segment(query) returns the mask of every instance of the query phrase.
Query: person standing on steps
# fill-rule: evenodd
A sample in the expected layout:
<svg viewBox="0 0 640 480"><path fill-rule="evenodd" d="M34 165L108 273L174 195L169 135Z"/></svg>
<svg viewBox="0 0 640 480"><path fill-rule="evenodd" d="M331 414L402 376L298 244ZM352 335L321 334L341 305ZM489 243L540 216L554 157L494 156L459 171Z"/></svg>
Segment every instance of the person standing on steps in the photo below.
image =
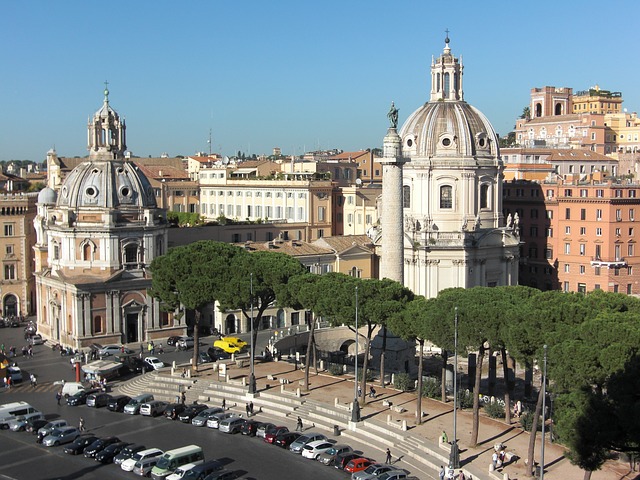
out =
<svg viewBox="0 0 640 480"><path fill-rule="evenodd" d="M446 475L444 466L441 465L439 473L439 480L444 480Z"/></svg>

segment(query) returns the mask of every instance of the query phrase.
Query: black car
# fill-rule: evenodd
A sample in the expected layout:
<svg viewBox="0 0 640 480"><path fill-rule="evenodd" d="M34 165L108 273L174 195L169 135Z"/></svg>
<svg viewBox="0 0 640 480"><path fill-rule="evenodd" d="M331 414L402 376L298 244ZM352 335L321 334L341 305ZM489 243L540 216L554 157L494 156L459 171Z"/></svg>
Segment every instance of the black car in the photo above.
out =
<svg viewBox="0 0 640 480"><path fill-rule="evenodd" d="M253 420L251 420L247 419L243 425L241 430L241 434L246 435L254 437L256 434L257 429L260 424L260 422Z"/></svg>
<svg viewBox="0 0 640 480"><path fill-rule="evenodd" d="M123 412L125 405L127 405L131 399L131 397L124 395L120 395L116 396L112 396L107 405L107 409L111 411L118 412Z"/></svg>
<svg viewBox="0 0 640 480"><path fill-rule="evenodd" d="M142 450L144 450L147 448L143 445L139 444L130 444L122 450L114 457L113 461L116 465L120 465L123 461L132 457L136 453Z"/></svg>
<svg viewBox="0 0 640 480"><path fill-rule="evenodd" d="M195 404L189 406L182 411L178 416L179 420L184 423L191 423L191 420L199 413L203 410L207 409L209 407L204 404Z"/></svg>
<svg viewBox="0 0 640 480"><path fill-rule="evenodd" d="M125 448L131 443L127 442L118 442L110 445L105 448L99 452L95 456L95 460L101 463L105 464L112 463L116 455L117 455Z"/></svg>
<svg viewBox="0 0 640 480"><path fill-rule="evenodd" d="M98 437L94 435L84 435L77 438L70 444L64 448L64 453L72 455L78 455L83 453L85 448L90 445L98 439Z"/></svg>
<svg viewBox="0 0 640 480"><path fill-rule="evenodd" d="M100 391L97 389L92 389L90 390L80 390L73 395L67 397L67 404L70 406L76 406L80 405L85 404L88 396L95 393Z"/></svg>
<svg viewBox="0 0 640 480"><path fill-rule="evenodd" d="M222 470L212 473L205 478L205 480L230 480L239 478L240 473L235 471Z"/></svg>
<svg viewBox="0 0 640 480"><path fill-rule="evenodd" d="M48 420L40 419L29 419L25 428L26 432L31 432L32 434L37 435L38 430L49 422Z"/></svg>
<svg viewBox="0 0 640 480"><path fill-rule="evenodd" d="M274 440L273 444L278 446L282 448L288 449L291 443L292 443L302 434L298 432L285 432L287 433L282 433L276 436L275 440Z"/></svg>
<svg viewBox="0 0 640 480"><path fill-rule="evenodd" d="M95 441L90 445L85 448L84 452L84 456L88 458L94 458L97 454L108 446L112 444L120 442L119 438L114 436L108 437L100 438Z"/></svg>
<svg viewBox="0 0 640 480"><path fill-rule="evenodd" d="M183 404L178 403L174 403L168 405L165 409L163 415L169 419L176 420L179 416L187 407Z"/></svg>
<svg viewBox="0 0 640 480"><path fill-rule="evenodd" d="M231 354L230 354L219 348L212 347L208 347L207 354L211 360L212 361L214 362L220 360L227 360L231 358Z"/></svg>
<svg viewBox="0 0 640 480"><path fill-rule="evenodd" d="M175 346L177 342L181 337L179 336L170 336L167 340L167 345L171 346Z"/></svg>

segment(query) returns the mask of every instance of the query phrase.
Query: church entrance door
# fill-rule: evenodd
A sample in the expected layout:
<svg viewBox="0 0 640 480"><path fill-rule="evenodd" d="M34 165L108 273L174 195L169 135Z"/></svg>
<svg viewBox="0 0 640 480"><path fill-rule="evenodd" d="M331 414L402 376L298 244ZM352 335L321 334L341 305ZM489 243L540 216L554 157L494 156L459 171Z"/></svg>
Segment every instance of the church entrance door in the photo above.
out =
<svg viewBox="0 0 640 480"><path fill-rule="evenodd" d="M127 340L126 338L127 343L133 343L138 342L138 313L128 313L126 316L126 334Z"/></svg>

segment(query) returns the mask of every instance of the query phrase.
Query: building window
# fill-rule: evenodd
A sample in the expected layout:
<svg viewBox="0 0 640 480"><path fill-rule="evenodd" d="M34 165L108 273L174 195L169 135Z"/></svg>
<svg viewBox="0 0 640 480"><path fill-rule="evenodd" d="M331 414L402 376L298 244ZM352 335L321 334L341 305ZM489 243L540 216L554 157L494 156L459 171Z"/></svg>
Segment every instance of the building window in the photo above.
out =
<svg viewBox="0 0 640 480"><path fill-rule="evenodd" d="M4 224L4 235L5 237L14 236L14 225L12 224Z"/></svg>
<svg viewBox="0 0 640 480"><path fill-rule="evenodd" d="M537 226L531 226L530 229L530 237L534 238L538 236L538 230Z"/></svg>
<svg viewBox="0 0 640 480"><path fill-rule="evenodd" d="M598 266L597 265L594 269L594 273L597 277L598 276L600 275L600 267Z"/></svg>
<svg viewBox="0 0 640 480"><path fill-rule="evenodd" d="M325 221L325 207L318 207L318 221Z"/></svg>
<svg viewBox="0 0 640 480"><path fill-rule="evenodd" d="M564 191L564 195L567 197L571 197L572 195L572 189L565 189ZM570 167L570 174L571 173L572 167Z"/></svg>
<svg viewBox="0 0 640 480"><path fill-rule="evenodd" d="M582 283L579 283L578 286L578 293L586 294L586 284Z"/></svg>
<svg viewBox="0 0 640 480"><path fill-rule="evenodd" d="M232 234L232 242L235 243L239 243L241 240L241 235L239 233L236 233Z"/></svg>
<svg viewBox="0 0 640 480"><path fill-rule="evenodd" d="M546 248L544 254L545 252L545 258L548 259L553 259L553 249L549 248Z"/></svg>
<svg viewBox="0 0 640 480"><path fill-rule="evenodd" d="M440 186L440 208L445 209L452 209L452 187L448 185Z"/></svg>
<svg viewBox="0 0 640 480"><path fill-rule="evenodd" d="M602 220L602 211L601 209L597 209L596 212L596 220L598 221Z"/></svg>
<svg viewBox="0 0 640 480"><path fill-rule="evenodd" d="M586 252L586 245L584 244L580 244L579 247L579 252L581 256L584 256Z"/></svg>
<svg viewBox="0 0 640 480"><path fill-rule="evenodd" d="M600 189L597 189L596 192L596 196L597 198L601 198L604 197L604 190Z"/></svg>
<svg viewBox="0 0 640 480"><path fill-rule="evenodd" d="M407 185L405 185L401 188L403 188L403 208L410 208L411 206L410 201L411 187Z"/></svg>
<svg viewBox="0 0 640 480"><path fill-rule="evenodd" d="M4 279L7 280L14 280L16 279L15 272L15 265L13 264L8 264L4 266Z"/></svg>
<svg viewBox="0 0 640 480"><path fill-rule="evenodd" d="M629 190L629 198L636 198L636 190Z"/></svg>
<svg viewBox="0 0 640 480"><path fill-rule="evenodd" d="M552 238L553 236L553 229L551 228L547 228L546 231L546 237L548 238Z"/></svg>
<svg viewBox="0 0 640 480"><path fill-rule="evenodd" d="M318 238L322 238L324 236L324 232L323 229L318 229Z"/></svg>
<svg viewBox="0 0 640 480"><path fill-rule="evenodd" d="M565 233L566 235L570 235L571 231L571 227L569 226L565 226Z"/></svg>
<svg viewBox="0 0 640 480"><path fill-rule="evenodd" d="M60 258L60 247L58 243L54 243L53 246L53 259L55 260L59 260Z"/></svg>
<svg viewBox="0 0 640 480"><path fill-rule="evenodd" d="M634 254L634 246L633 244L629 244L628 247L628 251L627 255L629 256L633 256Z"/></svg>
<svg viewBox="0 0 640 480"><path fill-rule="evenodd" d="M580 192L580 197L582 197L583 198L588 196L588 190L586 189L581 189Z"/></svg>
<svg viewBox="0 0 640 480"><path fill-rule="evenodd" d="M595 256L596 260L600 260L601 258L601 245L597 244L595 246Z"/></svg>
<svg viewBox="0 0 640 480"><path fill-rule="evenodd" d="M564 264L564 272L566 273L570 273L570 264Z"/></svg>
<svg viewBox="0 0 640 480"><path fill-rule="evenodd" d="M582 220L586 220L586 209L581 209L580 214L580 219Z"/></svg>
<svg viewBox="0 0 640 480"><path fill-rule="evenodd" d="M629 219L630 221L634 221L635 220L635 216L634 209L630 209L629 212Z"/></svg>
<svg viewBox="0 0 640 480"><path fill-rule="evenodd" d="M570 290L569 283L570 282L566 281L563 284L563 291L565 292L569 292Z"/></svg>
<svg viewBox="0 0 640 480"><path fill-rule="evenodd" d="M569 220L571 217L571 212L570 208L566 208L565 211L565 219Z"/></svg>
<svg viewBox="0 0 640 480"><path fill-rule="evenodd" d="M633 268L632 266L628 266L627 269L627 273L630 277L633 273Z"/></svg>
<svg viewBox="0 0 640 480"><path fill-rule="evenodd" d="M93 320L93 328L94 334L99 334L103 332L103 325L102 318L100 315L96 315Z"/></svg>
<svg viewBox="0 0 640 480"><path fill-rule="evenodd" d="M634 232L634 230L632 226L628 231L629 231L629 236L633 236Z"/></svg>
<svg viewBox="0 0 640 480"><path fill-rule="evenodd" d="M568 255L570 254L570 243L565 243L564 248L564 253Z"/></svg>
<svg viewBox="0 0 640 480"><path fill-rule="evenodd" d="M621 229L620 228L616 228L615 231L615 235L618 237L620 237L621 233Z"/></svg>
<svg viewBox="0 0 640 480"><path fill-rule="evenodd" d="M586 234L586 227L580 227L580 234L581 236L585 236Z"/></svg>
<svg viewBox="0 0 640 480"><path fill-rule="evenodd" d="M292 312L291 315L291 325L299 325L300 323L300 316L299 312Z"/></svg>
<svg viewBox="0 0 640 480"><path fill-rule="evenodd" d="M586 270L585 266L584 265L580 265L580 274L585 274Z"/></svg>
<svg viewBox="0 0 640 480"><path fill-rule="evenodd" d="M616 209L616 219L617 221L621 221L622 220L622 216L621 209Z"/></svg>
<svg viewBox="0 0 640 480"><path fill-rule="evenodd" d="M480 208L488 208L488 193L489 185L486 184L482 184L480 188Z"/></svg>
<svg viewBox="0 0 640 480"><path fill-rule="evenodd" d="M123 265L125 269L134 269L138 267L138 260L137 256L138 250L138 244L129 244L124 247L124 258Z"/></svg>
<svg viewBox="0 0 640 480"><path fill-rule="evenodd" d="M5 246L5 250L7 255L12 255L14 252L14 246L11 244L9 244Z"/></svg>
<svg viewBox="0 0 640 480"><path fill-rule="evenodd" d="M632 284L627 284L627 291L626 293L630 295L631 293L632 295Z"/></svg>
<svg viewBox="0 0 640 480"><path fill-rule="evenodd" d="M533 246L532 246L530 247L529 248L529 257L534 259L537 258L537 247Z"/></svg>
<svg viewBox="0 0 640 480"><path fill-rule="evenodd" d="M548 210L547 209L546 214L547 219L553 219L553 212L552 210Z"/></svg>
<svg viewBox="0 0 640 480"><path fill-rule="evenodd" d="M596 228L596 236L602 236L602 228Z"/></svg>

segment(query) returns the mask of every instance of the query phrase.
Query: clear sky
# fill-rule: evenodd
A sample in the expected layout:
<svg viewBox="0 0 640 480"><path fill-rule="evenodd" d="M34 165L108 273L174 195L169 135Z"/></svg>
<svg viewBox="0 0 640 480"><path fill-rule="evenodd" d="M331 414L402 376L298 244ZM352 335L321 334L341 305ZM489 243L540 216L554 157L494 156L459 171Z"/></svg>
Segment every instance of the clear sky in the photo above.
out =
<svg viewBox="0 0 640 480"><path fill-rule="evenodd" d="M228 155L238 152L269 154L276 145L286 154L329 148L352 150L380 147L388 125L386 114L393 99L399 109L399 124L428 99L430 57L442 53L446 27L450 30L452 53L463 56L465 100L485 113L500 135L507 134L529 101L530 88L548 85L587 89L597 83L604 89L623 92L624 106L630 111L640 110L638 17L640 1L527 1L329 0L183 0L39 1L3 1L0 16L0 160L23 159L42 161L53 146L61 156L86 155L86 119L102 106L104 81L109 80L110 104L127 121L127 147L137 156L186 155L208 150L209 132L211 128L213 151Z"/></svg>

